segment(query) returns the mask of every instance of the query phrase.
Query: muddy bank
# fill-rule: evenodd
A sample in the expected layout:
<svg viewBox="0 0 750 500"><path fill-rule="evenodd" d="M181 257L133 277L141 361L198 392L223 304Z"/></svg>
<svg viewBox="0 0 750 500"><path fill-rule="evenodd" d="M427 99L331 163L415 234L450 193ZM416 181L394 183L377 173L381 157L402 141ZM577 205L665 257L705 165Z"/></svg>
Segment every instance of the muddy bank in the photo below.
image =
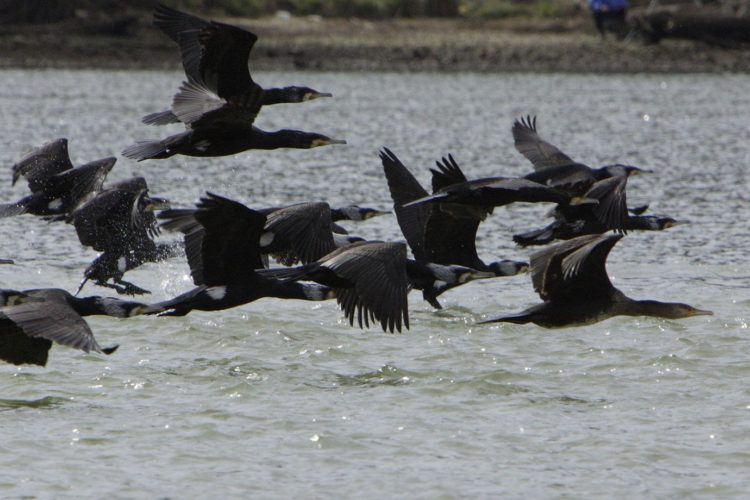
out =
<svg viewBox="0 0 750 500"><path fill-rule="evenodd" d="M267 19L234 19L228 21L245 26L258 34L259 38L251 57L251 67L258 69L376 70L383 71L454 71L637 72L750 72L750 48L725 49L699 42L666 40L657 45L645 45L636 41L622 42L611 39L602 40L593 30L588 17L560 21L518 20L473 22L465 20L406 20L372 21L311 18L277 18ZM62 68L159 69L179 68L178 52L169 39L152 27L148 16L119 19L73 19L57 24L5 26L0 29L0 67Z"/></svg>

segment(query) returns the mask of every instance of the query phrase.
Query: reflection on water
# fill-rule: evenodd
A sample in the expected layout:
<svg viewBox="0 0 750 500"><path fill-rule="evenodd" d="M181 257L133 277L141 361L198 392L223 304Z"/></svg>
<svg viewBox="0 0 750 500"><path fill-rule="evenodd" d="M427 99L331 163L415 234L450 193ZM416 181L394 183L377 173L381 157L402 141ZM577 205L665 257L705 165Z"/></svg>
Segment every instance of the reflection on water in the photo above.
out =
<svg viewBox="0 0 750 500"><path fill-rule="evenodd" d="M613 250L607 266L615 284L631 297L682 301L715 311L716 315L672 322L648 318L617 318L582 328L548 331L530 325L474 326L476 319L518 310L538 301L527 275L473 283L445 294L444 311L435 314L415 293L411 299L412 330L399 336L350 328L335 304L265 300L232 310L177 318L89 319L100 343L119 342L120 350L106 359L55 346L47 369L0 365L0 427L3 431L0 490L4 495L143 496L144 491L165 496L325 496L499 496L596 496L603 491L650 497L701 493L742 496L746 485L749 381L747 327L750 176L747 140L750 78L745 76L669 75L650 76L267 73L256 75L260 85L305 84L334 94L335 98L263 109L257 124L265 129L298 128L347 139L349 145L304 151L253 152L219 159L184 158L136 163L120 157L109 180L145 174L155 194L188 206L207 189L259 207L319 199L390 209L390 200L376 151L389 146L425 185L435 160L451 152L470 177L525 174L531 168L513 148L510 127L515 117L537 113L539 132L574 158L595 166L618 161L653 169L655 174L629 180L629 205L649 203L653 212L691 221L666 232L630 234ZM0 95L2 149L8 167L29 148L60 136L68 137L74 164L117 153L134 140L164 136L180 129L143 126L139 118L168 104L182 77L175 72L3 71ZM80 246L71 226L24 217L0 220L0 257L16 259L16 265L0 267L1 287L59 286L73 290L94 253ZM484 260L527 259L531 251L516 248L509 235L541 225L548 207L526 205L498 209L480 228L478 247ZM179 260L149 265L128 275L158 300L191 287L186 264ZM373 239L401 238L393 215L346 226L354 233ZM2 182L0 201L23 197L26 187ZM89 284L83 294L107 294ZM106 477L106 481L80 481L81 477Z"/></svg>

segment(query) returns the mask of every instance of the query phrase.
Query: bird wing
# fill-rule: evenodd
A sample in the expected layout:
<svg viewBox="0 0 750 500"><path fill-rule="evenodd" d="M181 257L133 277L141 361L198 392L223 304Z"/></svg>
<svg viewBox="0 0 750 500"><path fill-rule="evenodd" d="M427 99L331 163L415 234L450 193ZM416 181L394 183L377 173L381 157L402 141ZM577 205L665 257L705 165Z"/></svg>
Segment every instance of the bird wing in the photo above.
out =
<svg viewBox="0 0 750 500"><path fill-rule="evenodd" d="M85 201L94 194L102 190L103 183L106 177L116 162L116 157L109 157L90 162L86 164L60 174L55 177L70 177L71 186L65 197L69 207L74 207Z"/></svg>
<svg viewBox="0 0 750 500"><path fill-rule="evenodd" d="M30 337L24 333L22 329L15 324L0 313L0 359L9 363L17 365L24 364L35 364L41 366L45 366L48 359L48 352L52 345L52 341L47 339Z"/></svg>
<svg viewBox="0 0 750 500"><path fill-rule="evenodd" d="M417 205L406 207L402 206L412 201L429 196L427 192L419 183L392 151L384 147L380 155L388 185L394 204L394 208L399 226L416 259L425 260L424 247L424 235L429 217L434 208L429 205Z"/></svg>
<svg viewBox="0 0 750 500"><path fill-rule="evenodd" d="M457 204L439 204L434 210L427 223L424 234L424 256L422 260L446 265L455 264L470 267L477 267L479 259L475 244L477 230L482 219L473 215L468 211L449 210ZM448 211L442 210L448 207Z"/></svg>
<svg viewBox="0 0 750 500"><path fill-rule="evenodd" d="M226 99L237 97L249 91L254 87L260 88L253 82L248 69L248 61L249 55L257 39L256 35L244 29L221 23L207 21L180 11L158 4L154 14L154 24L180 46L184 69L188 78L202 81L219 96Z"/></svg>
<svg viewBox="0 0 750 500"><path fill-rule="evenodd" d="M573 163L564 165L548 167L534 172L525 176L523 178L532 181L551 187L563 190L573 195L583 194L596 180L590 167L579 163Z"/></svg>
<svg viewBox="0 0 750 500"><path fill-rule="evenodd" d="M468 180L450 153L447 158L443 157L441 161L436 161L437 169L430 169L432 176L432 187L433 193L453 184L467 182Z"/></svg>
<svg viewBox="0 0 750 500"><path fill-rule="evenodd" d="M291 247L295 258L305 264L315 261L326 255L335 249L332 226L330 205L324 202L313 202L311 203L303 203L285 207L270 213L267 217L265 231L274 234L273 247L279 238L286 248Z"/></svg>
<svg viewBox="0 0 750 500"><path fill-rule="evenodd" d="M595 182L584 195L587 198L598 200L598 204L592 206L591 210L599 221L608 229L612 229L624 233L626 232L627 221L629 216L627 207L626 192L627 176L619 176L611 177Z"/></svg>
<svg viewBox="0 0 750 500"><path fill-rule="evenodd" d="M604 234L606 235L587 235L578 237L550 247L531 255L531 271L534 288L543 300L586 300L584 298L608 294L614 288L606 272L605 263L610 250L623 235Z"/></svg>
<svg viewBox="0 0 750 500"><path fill-rule="evenodd" d="M356 311L361 328L363 318L366 324L368 318L379 321L384 331L401 331L402 323L408 330L408 282L406 274L406 245L399 243L370 242L363 244L350 246L342 251L337 251L322 259L321 263L336 274L354 283L354 288L347 290L337 290L337 300L352 325Z"/></svg>
<svg viewBox="0 0 750 500"><path fill-rule="evenodd" d="M73 168L68 151L68 142L66 138L60 138L35 149L14 165L12 167L13 176L11 181L14 186L20 177L25 177L32 192L37 192L42 190L46 184L47 179L52 176Z"/></svg>
<svg viewBox="0 0 750 500"><path fill-rule="evenodd" d="M88 325L82 317L66 303L49 300L42 302L26 302L0 309L0 315L5 317L30 337L47 339L56 343L85 351L103 352Z"/></svg>
<svg viewBox="0 0 750 500"><path fill-rule="evenodd" d="M247 94L239 98L227 100L220 97L212 90L197 80L190 80L183 83L173 99L172 110L179 120L195 128L215 127L226 124L232 127L243 126L250 126L254 121L261 107L261 92Z"/></svg>
<svg viewBox="0 0 750 500"><path fill-rule="evenodd" d="M574 163L572 159L555 146L545 141L538 135L536 127L536 117L528 116L515 120L512 129L514 140L514 145L518 152L528 159L533 165L536 170L541 170L546 168Z"/></svg>
<svg viewBox="0 0 750 500"><path fill-rule="evenodd" d="M203 226L205 233L202 238L201 253L201 271L203 284L210 286L246 281L255 275L255 270L263 267L260 252L260 238L266 221L266 217L240 203L208 192L197 205L198 209L195 213L196 220ZM186 239L186 251L190 244ZM198 284L194 275L194 281Z"/></svg>

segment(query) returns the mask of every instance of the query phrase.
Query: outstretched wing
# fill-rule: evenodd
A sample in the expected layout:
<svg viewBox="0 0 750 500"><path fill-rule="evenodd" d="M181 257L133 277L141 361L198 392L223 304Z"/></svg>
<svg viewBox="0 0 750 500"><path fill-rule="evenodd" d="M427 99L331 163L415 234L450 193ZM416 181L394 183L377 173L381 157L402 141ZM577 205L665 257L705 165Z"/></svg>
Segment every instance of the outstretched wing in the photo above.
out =
<svg viewBox="0 0 750 500"><path fill-rule="evenodd" d="M416 259L425 260L424 245L424 234L427 222L434 207L425 204L406 207L402 206L412 201L428 196L427 192L419 183L392 151L384 147L380 155L388 185L394 204L394 208L399 226Z"/></svg>
<svg viewBox="0 0 750 500"><path fill-rule="evenodd" d="M180 11L158 4L154 14L154 24L179 45L185 72L189 79L201 81L220 97L226 99L231 99L246 93L253 87L258 87L253 81L248 70L248 58L251 50L257 39L256 35L244 29L221 23L207 21Z"/></svg>
<svg viewBox="0 0 750 500"><path fill-rule="evenodd" d="M273 234L273 240L270 245L268 253L277 253L274 249L278 249L289 258L283 263L290 266L298 260L305 264L318 260L335 249L332 227L330 206L324 202L315 202L298 204L276 210L270 213L267 217L265 232ZM286 253L291 249L291 254Z"/></svg>
<svg viewBox="0 0 750 500"><path fill-rule="evenodd" d="M263 267L260 252L260 238L266 221L266 217L240 203L208 192L197 205L198 209L195 213L195 218L201 225L205 232L202 236L200 263L196 263L202 279L198 281L195 276L195 269L191 267L196 285L203 284L208 286L223 285L233 282L246 282L255 275L255 270ZM193 246L186 236L186 251Z"/></svg>
<svg viewBox="0 0 750 500"><path fill-rule="evenodd" d="M531 255L531 271L534 288L543 300L579 300L583 297L605 295L611 293L613 286L606 272L605 262L610 251L623 235L604 234L606 235L587 235L578 237L550 247Z"/></svg>
<svg viewBox="0 0 750 500"><path fill-rule="evenodd" d="M338 252L330 258L321 259L323 265L338 275L355 283L354 289L337 290L337 300L352 325L356 314L361 328L363 322L369 326L369 318L379 321L384 331L401 331L402 323L408 330L408 282L406 274L406 246L401 243L391 243L373 242L353 246L346 251Z"/></svg>
<svg viewBox="0 0 750 500"><path fill-rule="evenodd" d="M626 192L627 176L623 175L606 178L593 184L591 188L583 195L587 198L598 200L598 204L592 206L592 211L598 220L609 230L609 229L624 233L626 232L627 221L629 216L627 207Z"/></svg>
<svg viewBox="0 0 750 500"><path fill-rule="evenodd" d="M534 165L535 170L537 170L574 163L572 159L555 146L542 139L537 133L536 124L536 116L527 116L515 120L512 129L515 148Z"/></svg>
<svg viewBox="0 0 750 500"><path fill-rule="evenodd" d="M13 173L12 182L13 186L18 181L20 177L25 177L32 192L37 192L42 190L50 177L73 168L68 151L68 142L66 138L60 138L35 149L28 154L21 160L11 167Z"/></svg>

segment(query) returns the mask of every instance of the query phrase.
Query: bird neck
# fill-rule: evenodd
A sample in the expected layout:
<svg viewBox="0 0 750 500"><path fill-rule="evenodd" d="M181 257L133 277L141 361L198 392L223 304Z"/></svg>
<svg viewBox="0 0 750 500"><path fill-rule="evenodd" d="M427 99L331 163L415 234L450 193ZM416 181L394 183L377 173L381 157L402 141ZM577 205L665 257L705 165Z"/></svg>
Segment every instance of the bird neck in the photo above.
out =
<svg viewBox="0 0 750 500"><path fill-rule="evenodd" d="M304 149L310 147L309 141L306 140L306 134L296 130L284 129L272 132L268 132L255 128L253 131L253 136L252 141L254 149L271 150L281 148L291 148Z"/></svg>
<svg viewBox="0 0 750 500"><path fill-rule="evenodd" d="M105 315L114 317L125 318L131 316L136 308L141 307L145 307L143 303L126 301L115 298L96 296L79 298L77 297L72 297L71 307L81 316L100 315Z"/></svg>
<svg viewBox="0 0 750 500"><path fill-rule="evenodd" d="M275 88L265 89L262 95L261 105L270 105L284 103L292 103L301 102L301 97L298 92L294 92L292 88L286 87L281 88Z"/></svg>
<svg viewBox="0 0 750 500"><path fill-rule="evenodd" d="M654 217L646 216L635 216L631 215L627 217L626 228L629 230L659 230L658 221L656 221Z"/></svg>
<svg viewBox="0 0 750 500"><path fill-rule="evenodd" d="M620 314L630 316L646 316L670 319L678 319L685 316L678 307L679 303L663 302L652 300L634 300L626 297L627 300L621 302L621 309Z"/></svg>

